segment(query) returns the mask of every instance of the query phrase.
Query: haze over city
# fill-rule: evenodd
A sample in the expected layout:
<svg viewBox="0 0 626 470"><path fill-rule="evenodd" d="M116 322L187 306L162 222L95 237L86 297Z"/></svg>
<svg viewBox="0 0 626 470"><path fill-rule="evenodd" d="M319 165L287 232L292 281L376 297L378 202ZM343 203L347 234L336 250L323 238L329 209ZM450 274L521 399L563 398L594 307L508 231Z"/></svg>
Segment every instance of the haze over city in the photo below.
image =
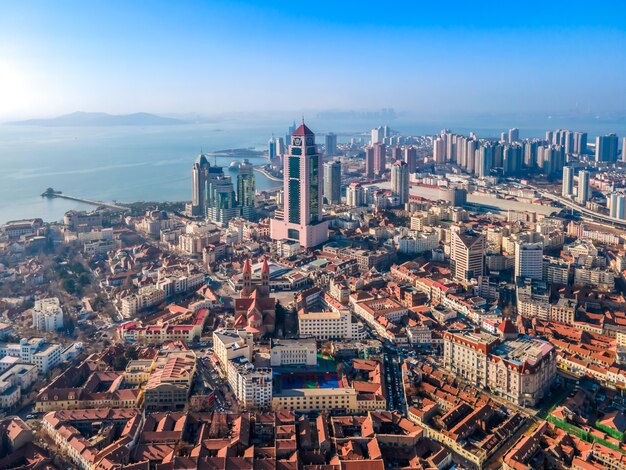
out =
<svg viewBox="0 0 626 470"><path fill-rule="evenodd" d="M492 114L593 115L616 117L626 106L626 87L622 84L626 68L625 5L621 2L445 2L301 2L279 1L257 2L137 2L77 1L3 2L0 6L0 120L53 116L78 111L99 111L113 113L151 112L161 114L273 113L288 111L298 115L323 110L372 110L388 107L411 117L430 118Z"/></svg>
<svg viewBox="0 0 626 470"><path fill-rule="evenodd" d="M381 2L36 0L0 3L0 469L14 470L536 470L626 470L626 5L622 2Z"/></svg>

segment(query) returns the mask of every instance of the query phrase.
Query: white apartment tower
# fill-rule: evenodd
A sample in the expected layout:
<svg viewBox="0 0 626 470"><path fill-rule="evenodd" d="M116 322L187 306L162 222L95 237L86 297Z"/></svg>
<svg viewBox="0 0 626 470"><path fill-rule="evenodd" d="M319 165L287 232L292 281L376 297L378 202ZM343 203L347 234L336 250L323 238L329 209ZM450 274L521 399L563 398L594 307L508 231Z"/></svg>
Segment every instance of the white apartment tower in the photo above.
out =
<svg viewBox="0 0 626 470"><path fill-rule="evenodd" d="M474 278L484 275L484 271L486 248L486 241L484 235L469 231L461 231L459 227L455 227L452 233L450 258L455 279L461 281L468 281Z"/></svg>
<svg viewBox="0 0 626 470"><path fill-rule="evenodd" d="M543 276L543 243L516 243L515 262L515 278L523 277L541 280Z"/></svg>
<svg viewBox="0 0 626 470"><path fill-rule="evenodd" d="M578 183L577 202L584 206L588 199L589 199L590 173L584 169L579 172Z"/></svg>
<svg viewBox="0 0 626 470"><path fill-rule="evenodd" d="M567 197L572 196L574 191L574 172L573 168L568 166L563 166L562 189L562 196Z"/></svg>
<svg viewBox="0 0 626 470"><path fill-rule="evenodd" d="M393 194L399 198L401 204L403 205L409 202L409 169L407 163L403 161L396 161L391 168L391 186Z"/></svg>
<svg viewBox="0 0 626 470"><path fill-rule="evenodd" d="M36 300L32 312L33 328L34 328L40 331L53 332L62 329L64 325L63 316L63 312L58 298L49 298L45 299Z"/></svg>

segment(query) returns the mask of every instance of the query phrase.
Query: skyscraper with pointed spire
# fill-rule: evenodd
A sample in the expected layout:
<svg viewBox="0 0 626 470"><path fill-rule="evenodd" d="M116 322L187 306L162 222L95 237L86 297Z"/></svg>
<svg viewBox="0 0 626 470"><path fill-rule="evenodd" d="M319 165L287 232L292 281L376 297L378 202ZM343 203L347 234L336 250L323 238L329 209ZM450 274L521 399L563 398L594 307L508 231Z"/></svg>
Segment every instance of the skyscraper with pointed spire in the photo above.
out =
<svg viewBox="0 0 626 470"><path fill-rule="evenodd" d="M322 219L322 159L318 152L315 143L315 134L303 123L291 135L288 155L284 158L284 217L271 219L270 230L272 239L277 240L287 239L297 241L305 248L316 246L328 240L328 222Z"/></svg>
<svg viewBox="0 0 626 470"><path fill-rule="evenodd" d="M192 167L192 194L191 215L199 217L209 217L216 222L220 222L227 223L228 219L236 217L239 213L230 177L225 177L223 169L215 163L212 167L206 155L201 152Z"/></svg>
<svg viewBox="0 0 626 470"><path fill-rule="evenodd" d="M201 152L192 167L192 216L202 216L206 215L206 206L207 190L206 186L208 175L210 165L205 155Z"/></svg>
<svg viewBox="0 0 626 470"><path fill-rule="evenodd" d="M273 161L277 154L276 147L276 141L273 134L272 134L272 138L268 141L268 161L271 162Z"/></svg>

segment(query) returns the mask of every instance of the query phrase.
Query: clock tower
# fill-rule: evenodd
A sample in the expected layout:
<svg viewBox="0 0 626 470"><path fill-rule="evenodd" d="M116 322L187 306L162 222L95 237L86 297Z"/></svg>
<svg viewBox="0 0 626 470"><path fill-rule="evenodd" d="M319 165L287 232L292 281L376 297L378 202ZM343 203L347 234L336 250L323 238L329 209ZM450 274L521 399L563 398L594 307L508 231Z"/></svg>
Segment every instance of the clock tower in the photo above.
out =
<svg viewBox="0 0 626 470"><path fill-rule="evenodd" d="M270 227L272 239L279 240L286 239L298 241L302 247L309 248L320 244L328 240L328 222L323 220L322 213L322 157L317 151L314 133L303 123L291 135L288 155L284 158L284 203L283 218L272 219Z"/></svg>

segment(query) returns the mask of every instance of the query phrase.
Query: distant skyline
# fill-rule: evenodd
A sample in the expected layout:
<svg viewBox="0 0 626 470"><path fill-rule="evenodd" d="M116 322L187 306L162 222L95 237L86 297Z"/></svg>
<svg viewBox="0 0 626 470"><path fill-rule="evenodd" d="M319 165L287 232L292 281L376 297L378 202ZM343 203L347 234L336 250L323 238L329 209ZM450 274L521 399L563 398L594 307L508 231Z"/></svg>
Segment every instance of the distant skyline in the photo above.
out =
<svg viewBox="0 0 626 470"><path fill-rule="evenodd" d="M413 117L438 119L460 115L509 114L559 114L626 115L626 25L626 5L621 2L478 2L426 2L344 2L234 1L222 2L31 1L0 3L0 121L52 116L79 111L122 113L147 112L165 115L196 113L206 116L233 113L313 113L326 110L377 110L387 107Z"/></svg>

